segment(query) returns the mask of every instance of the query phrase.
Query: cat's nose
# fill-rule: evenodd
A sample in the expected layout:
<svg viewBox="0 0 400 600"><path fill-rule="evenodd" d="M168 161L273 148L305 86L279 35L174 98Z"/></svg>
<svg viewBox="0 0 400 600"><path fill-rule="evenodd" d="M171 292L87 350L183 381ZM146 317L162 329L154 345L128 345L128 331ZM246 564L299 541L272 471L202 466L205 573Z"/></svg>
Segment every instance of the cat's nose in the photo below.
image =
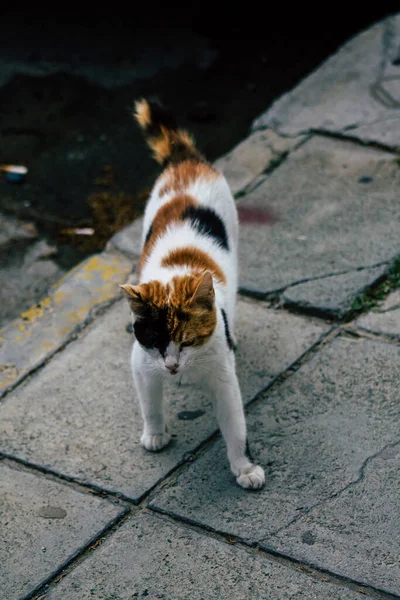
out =
<svg viewBox="0 0 400 600"><path fill-rule="evenodd" d="M179 364L175 361L171 362L166 360L165 363L166 368L170 371L171 374L176 374Z"/></svg>

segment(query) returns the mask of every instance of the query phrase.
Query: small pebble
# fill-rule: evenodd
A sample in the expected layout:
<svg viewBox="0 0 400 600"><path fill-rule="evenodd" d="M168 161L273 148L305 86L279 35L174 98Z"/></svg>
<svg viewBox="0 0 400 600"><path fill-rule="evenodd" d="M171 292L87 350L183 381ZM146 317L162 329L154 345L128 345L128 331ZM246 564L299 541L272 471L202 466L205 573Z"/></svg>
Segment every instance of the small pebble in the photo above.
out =
<svg viewBox="0 0 400 600"><path fill-rule="evenodd" d="M182 458L184 462L193 462L195 459L194 454L190 452L186 452L183 456Z"/></svg>

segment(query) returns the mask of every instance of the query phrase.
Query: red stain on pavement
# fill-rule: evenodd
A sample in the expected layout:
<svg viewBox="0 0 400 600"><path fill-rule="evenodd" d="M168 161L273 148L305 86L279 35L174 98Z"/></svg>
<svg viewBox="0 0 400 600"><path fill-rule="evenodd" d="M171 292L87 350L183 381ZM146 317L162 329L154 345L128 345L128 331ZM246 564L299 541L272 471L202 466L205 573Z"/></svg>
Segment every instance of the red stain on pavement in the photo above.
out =
<svg viewBox="0 0 400 600"><path fill-rule="evenodd" d="M242 205L239 204L237 207L239 218L240 223L253 223L263 225L272 225L276 223L279 219L278 215L270 209L266 207L261 208L256 206Z"/></svg>

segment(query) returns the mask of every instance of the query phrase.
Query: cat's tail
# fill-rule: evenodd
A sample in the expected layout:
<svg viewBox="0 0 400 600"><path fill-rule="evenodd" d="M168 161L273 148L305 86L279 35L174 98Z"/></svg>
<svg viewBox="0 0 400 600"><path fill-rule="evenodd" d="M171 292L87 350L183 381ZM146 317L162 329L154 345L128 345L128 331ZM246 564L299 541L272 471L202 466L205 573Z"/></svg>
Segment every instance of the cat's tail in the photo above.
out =
<svg viewBox="0 0 400 600"><path fill-rule="evenodd" d="M188 159L204 161L204 158L197 149L193 139L189 133L179 128L173 116L158 101L154 100L141 99L135 103L135 110L134 115L137 121L144 133L147 143L152 150L155 160L164 166L168 164L176 164Z"/></svg>

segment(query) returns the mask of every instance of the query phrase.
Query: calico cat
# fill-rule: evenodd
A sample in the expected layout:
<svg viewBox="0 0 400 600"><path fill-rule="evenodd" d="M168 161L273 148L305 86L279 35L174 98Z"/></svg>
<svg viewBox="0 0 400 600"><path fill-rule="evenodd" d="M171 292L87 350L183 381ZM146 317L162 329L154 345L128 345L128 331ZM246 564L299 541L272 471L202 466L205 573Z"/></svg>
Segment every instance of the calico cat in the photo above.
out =
<svg viewBox="0 0 400 600"><path fill-rule="evenodd" d="M132 313L135 338L131 361L134 382L139 398L144 425L141 443L149 451L159 451L170 442L170 435L166 424L162 391L163 380L190 371L197 375L213 396L217 419L226 444L230 465L239 485L245 488L261 488L265 480L263 468L252 463L247 453L246 425L241 396L235 369L234 346L234 323L237 286L238 218L234 201L225 178L202 157L190 135L178 127L173 117L157 101L139 100L135 106L135 116L157 161L165 168L152 190L145 212L138 285L123 285Z"/></svg>

